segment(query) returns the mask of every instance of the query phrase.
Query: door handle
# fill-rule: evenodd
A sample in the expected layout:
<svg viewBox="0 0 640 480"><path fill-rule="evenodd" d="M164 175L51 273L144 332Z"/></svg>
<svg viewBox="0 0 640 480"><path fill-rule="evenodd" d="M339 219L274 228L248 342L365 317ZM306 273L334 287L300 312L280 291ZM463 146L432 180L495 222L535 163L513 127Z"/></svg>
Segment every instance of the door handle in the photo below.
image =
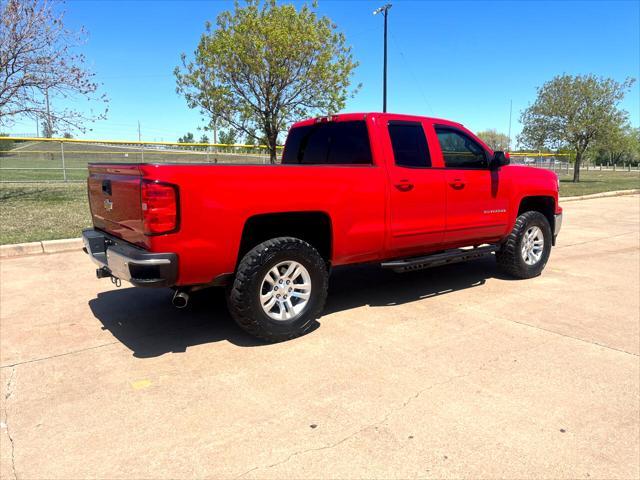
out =
<svg viewBox="0 0 640 480"><path fill-rule="evenodd" d="M399 180L401 181L394 186L401 192L406 192L411 191L414 187L414 185L407 180Z"/></svg>
<svg viewBox="0 0 640 480"><path fill-rule="evenodd" d="M464 188L465 184L461 179L455 179L449 183L451 187L457 190Z"/></svg>

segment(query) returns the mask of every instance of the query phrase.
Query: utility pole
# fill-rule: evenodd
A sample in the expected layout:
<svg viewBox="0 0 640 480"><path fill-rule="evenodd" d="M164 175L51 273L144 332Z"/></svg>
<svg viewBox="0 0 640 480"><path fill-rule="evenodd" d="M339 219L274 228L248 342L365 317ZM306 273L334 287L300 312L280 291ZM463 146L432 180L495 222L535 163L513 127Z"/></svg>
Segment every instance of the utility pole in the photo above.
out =
<svg viewBox="0 0 640 480"><path fill-rule="evenodd" d="M141 159L143 163L144 161L144 151L143 146L141 142L141 131L140 122L138 119L138 139L140 144L141 152Z"/></svg>
<svg viewBox="0 0 640 480"><path fill-rule="evenodd" d="M512 100L510 100L510 109L509 120L508 139L508 151L510 151L511 147L511 136L512 116Z"/></svg>
<svg viewBox="0 0 640 480"><path fill-rule="evenodd" d="M46 120L47 130L44 136L48 138L50 138L53 136L52 127L49 98L48 91L48 86L45 90L46 112L47 116Z"/></svg>
<svg viewBox="0 0 640 480"><path fill-rule="evenodd" d="M392 5L393 4L385 4L385 5L373 11L373 15L377 15L378 13L382 13L384 17L384 43L383 66L383 112L387 112L387 34L388 12Z"/></svg>

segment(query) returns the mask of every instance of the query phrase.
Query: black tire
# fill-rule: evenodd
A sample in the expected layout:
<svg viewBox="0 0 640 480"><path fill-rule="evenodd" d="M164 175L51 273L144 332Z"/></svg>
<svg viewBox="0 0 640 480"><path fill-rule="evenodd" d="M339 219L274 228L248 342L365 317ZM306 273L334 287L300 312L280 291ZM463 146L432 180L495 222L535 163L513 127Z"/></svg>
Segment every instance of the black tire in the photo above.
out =
<svg viewBox="0 0 640 480"><path fill-rule="evenodd" d="M552 234L550 225L546 217L538 211L529 211L523 213L517 217L514 227L496 255L497 264L500 271L517 278L522 279L532 278L540 275L546 264L550 254L552 242ZM531 265L527 264L524 259L522 253L522 243L526 232L533 227L537 227L541 230L544 242L542 254L540 258L535 264Z"/></svg>
<svg viewBox="0 0 640 480"><path fill-rule="evenodd" d="M326 263L314 247L300 239L289 237L279 237L264 242L255 247L244 256L238 267L233 284L228 293L228 305L231 315L241 328L250 334L269 342L278 342L288 340L306 334L317 325L316 319L321 315L326 300L328 285L328 273ZM311 278L311 290L309 299L304 309L290 320L275 320L268 316L260 303L260 295L264 278L271 269L278 264L287 261L295 261L304 266Z"/></svg>

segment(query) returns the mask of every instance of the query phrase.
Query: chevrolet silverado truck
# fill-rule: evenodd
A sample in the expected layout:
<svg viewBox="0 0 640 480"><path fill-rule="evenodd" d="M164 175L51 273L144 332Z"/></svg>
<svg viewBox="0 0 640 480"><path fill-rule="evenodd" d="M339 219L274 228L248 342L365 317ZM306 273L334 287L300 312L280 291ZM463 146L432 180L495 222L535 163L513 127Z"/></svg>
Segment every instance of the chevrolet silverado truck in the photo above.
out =
<svg viewBox="0 0 640 480"><path fill-rule="evenodd" d="M97 277L129 282L138 287L169 287L175 290L173 302L176 307L186 307L191 292L207 287L226 286L228 309L239 326L251 334L274 343L308 333L324 309L331 267L372 262L400 273L493 255L500 270L521 280L541 274L562 224L562 210L558 203L558 178L548 170L511 165L507 153L494 151L459 123L440 119L387 113L351 113L306 120L291 126L279 165L165 164L129 164L93 163L89 165L88 192L94 228L83 231L84 249L98 266Z"/></svg>

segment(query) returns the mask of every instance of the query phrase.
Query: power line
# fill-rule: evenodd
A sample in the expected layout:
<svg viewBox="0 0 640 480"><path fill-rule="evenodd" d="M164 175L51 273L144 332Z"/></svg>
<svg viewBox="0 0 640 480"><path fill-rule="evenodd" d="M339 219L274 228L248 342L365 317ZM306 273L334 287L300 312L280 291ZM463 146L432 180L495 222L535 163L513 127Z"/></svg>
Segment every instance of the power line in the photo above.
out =
<svg viewBox="0 0 640 480"><path fill-rule="evenodd" d="M393 34L390 34L393 46L397 49L400 56L410 74L422 97L427 107L432 114L434 114L434 111L423 90L421 84L418 80L405 56L403 52L398 45L395 38Z"/></svg>

